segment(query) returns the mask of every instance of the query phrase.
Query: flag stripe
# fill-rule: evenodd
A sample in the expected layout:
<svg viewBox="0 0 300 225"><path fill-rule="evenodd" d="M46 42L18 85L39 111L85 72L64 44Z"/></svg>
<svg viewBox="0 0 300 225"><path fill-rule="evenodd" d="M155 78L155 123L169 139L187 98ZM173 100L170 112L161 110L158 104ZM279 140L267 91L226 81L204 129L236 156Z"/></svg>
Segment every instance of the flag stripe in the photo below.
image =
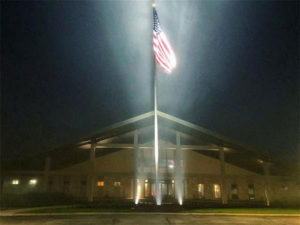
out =
<svg viewBox="0 0 300 225"><path fill-rule="evenodd" d="M156 61L163 71L167 73L168 74L170 74L175 67L176 65L176 59L175 55L167 38L160 26L158 16L155 8L153 8L153 16L154 20L153 33L153 49Z"/></svg>

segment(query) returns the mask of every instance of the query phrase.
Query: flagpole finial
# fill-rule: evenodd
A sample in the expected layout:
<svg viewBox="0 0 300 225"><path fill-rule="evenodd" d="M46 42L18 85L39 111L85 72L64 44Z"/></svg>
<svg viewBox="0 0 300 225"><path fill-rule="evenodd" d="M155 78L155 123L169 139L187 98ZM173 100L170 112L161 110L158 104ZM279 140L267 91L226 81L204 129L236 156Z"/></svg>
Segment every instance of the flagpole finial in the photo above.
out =
<svg viewBox="0 0 300 225"><path fill-rule="evenodd" d="M156 3L154 1L152 4L153 9L154 8L156 7Z"/></svg>

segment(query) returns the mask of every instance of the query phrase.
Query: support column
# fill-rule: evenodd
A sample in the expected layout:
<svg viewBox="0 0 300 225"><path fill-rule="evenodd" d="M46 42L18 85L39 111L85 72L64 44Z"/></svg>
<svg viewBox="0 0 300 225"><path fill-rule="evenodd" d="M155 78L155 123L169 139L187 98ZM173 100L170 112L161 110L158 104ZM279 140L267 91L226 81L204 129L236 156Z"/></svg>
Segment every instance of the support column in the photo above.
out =
<svg viewBox="0 0 300 225"><path fill-rule="evenodd" d="M269 185L269 175L270 177L269 168L270 163L266 162L263 162L262 165L264 170L265 184L264 189L266 204L268 206L270 206Z"/></svg>
<svg viewBox="0 0 300 225"><path fill-rule="evenodd" d="M227 204L228 202L228 195L226 183L226 177L225 164L224 155L224 151L223 147L220 147L219 150L220 169L221 183L221 192L222 204Z"/></svg>
<svg viewBox="0 0 300 225"><path fill-rule="evenodd" d="M44 184L43 191L46 192L48 191L49 175L50 170L51 166L51 159L48 155L48 158L47 156L45 160L44 173Z"/></svg>
<svg viewBox="0 0 300 225"><path fill-rule="evenodd" d="M134 183L134 200L135 204L138 204L139 200L138 191L138 184L137 179L139 178L138 175L138 169L139 165L138 156L139 151L138 140L138 132L136 129L134 132L134 179L133 185Z"/></svg>
<svg viewBox="0 0 300 225"><path fill-rule="evenodd" d="M91 144L90 155L90 173L88 177L88 182L87 189L88 187L87 193L87 197L89 202L93 202L94 194L95 183L96 175L96 163L95 156L96 144L94 143Z"/></svg>
<svg viewBox="0 0 300 225"><path fill-rule="evenodd" d="M182 159L181 152L181 144L180 133L178 132L176 132L176 141L175 160L175 190L176 196L180 205L182 205L184 196L183 195L184 192L183 187L182 171L181 164L181 157Z"/></svg>
<svg viewBox="0 0 300 225"><path fill-rule="evenodd" d="M3 194L4 178L5 179L4 175L2 171L0 171L0 194Z"/></svg>

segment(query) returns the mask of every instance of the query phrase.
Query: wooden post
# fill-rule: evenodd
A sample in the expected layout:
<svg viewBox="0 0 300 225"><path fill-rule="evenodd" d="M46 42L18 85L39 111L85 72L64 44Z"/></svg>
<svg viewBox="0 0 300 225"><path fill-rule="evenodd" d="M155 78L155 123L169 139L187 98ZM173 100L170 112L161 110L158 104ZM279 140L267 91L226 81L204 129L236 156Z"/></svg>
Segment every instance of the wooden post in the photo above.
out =
<svg viewBox="0 0 300 225"><path fill-rule="evenodd" d="M175 191L177 194L177 196L175 195L176 196L178 200L182 201L184 198L184 194L183 183L181 165L181 140L180 133L178 132L176 132L176 141L175 160L175 181ZM182 202L179 203L182 204ZM179 199L180 198L182 199Z"/></svg>
<svg viewBox="0 0 300 225"><path fill-rule="evenodd" d="M134 187L134 200L137 205L139 199L138 199L139 197L137 192L137 188L138 170L139 165L138 158L139 149L138 142L138 132L136 129L134 132L134 183L133 181Z"/></svg>
<svg viewBox="0 0 300 225"><path fill-rule="evenodd" d="M267 162L264 162L262 163L264 171L265 183L264 189L265 195L266 205L269 206L270 206L270 202L269 189L269 177L270 173L269 172L269 165L271 165Z"/></svg>
<svg viewBox="0 0 300 225"><path fill-rule="evenodd" d="M49 173L51 166L51 159L48 155L48 158L47 156L45 160L44 173L44 192L47 192L48 190Z"/></svg>
<svg viewBox="0 0 300 225"><path fill-rule="evenodd" d="M227 204L228 202L228 196L226 182L226 175L225 166L224 151L223 147L220 147L219 150L220 167L221 184L221 192L222 204Z"/></svg>
<svg viewBox="0 0 300 225"><path fill-rule="evenodd" d="M88 177L88 182L87 189L88 187L87 193L87 197L89 202L93 202L94 194L95 183L95 179L96 173L95 175L96 169L96 163L95 156L96 144L94 143L91 144L90 155L90 167L91 165L90 173Z"/></svg>
<svg viewBox="0 0 300 225"><path fill-rule="evenodd" d="M3 189L4 179L5 179L3 175L3 172L2 174L0 170L0 194L3 194Z"/></svg>

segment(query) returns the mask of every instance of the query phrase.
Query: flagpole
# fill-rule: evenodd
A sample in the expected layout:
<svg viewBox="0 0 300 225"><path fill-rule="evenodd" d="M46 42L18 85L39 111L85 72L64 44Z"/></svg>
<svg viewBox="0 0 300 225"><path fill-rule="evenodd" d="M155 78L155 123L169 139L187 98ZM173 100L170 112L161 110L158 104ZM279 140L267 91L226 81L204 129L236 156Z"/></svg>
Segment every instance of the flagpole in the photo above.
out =
<svg viewBox="0 0 300 225"><path fill-rule="evenodd" d="M157 79L156 68L155 57L153 57L153 62L154 80L154 85L153 83L154 89L154 146L155 164L155 183L156 197L156 201L157 205L161 205L160 191L159 188L159 176L158 172L159 168L159 155L158 136L158 128L157 109ZM154 9L156 6L155 1L153 1L152 6Z"/></svg>
<svg viewBox="0 0 300 225"><path fill-rule="evenodd" d="M156 187L156 201L159 206L161 204L160 199L159 180L158 174L159 166L159 155L158 136L158 128L157 109L157 76L155 68L154 69L154 141L155 159L155 169ZM155 66L155 61L154 64Z"/></svg>

